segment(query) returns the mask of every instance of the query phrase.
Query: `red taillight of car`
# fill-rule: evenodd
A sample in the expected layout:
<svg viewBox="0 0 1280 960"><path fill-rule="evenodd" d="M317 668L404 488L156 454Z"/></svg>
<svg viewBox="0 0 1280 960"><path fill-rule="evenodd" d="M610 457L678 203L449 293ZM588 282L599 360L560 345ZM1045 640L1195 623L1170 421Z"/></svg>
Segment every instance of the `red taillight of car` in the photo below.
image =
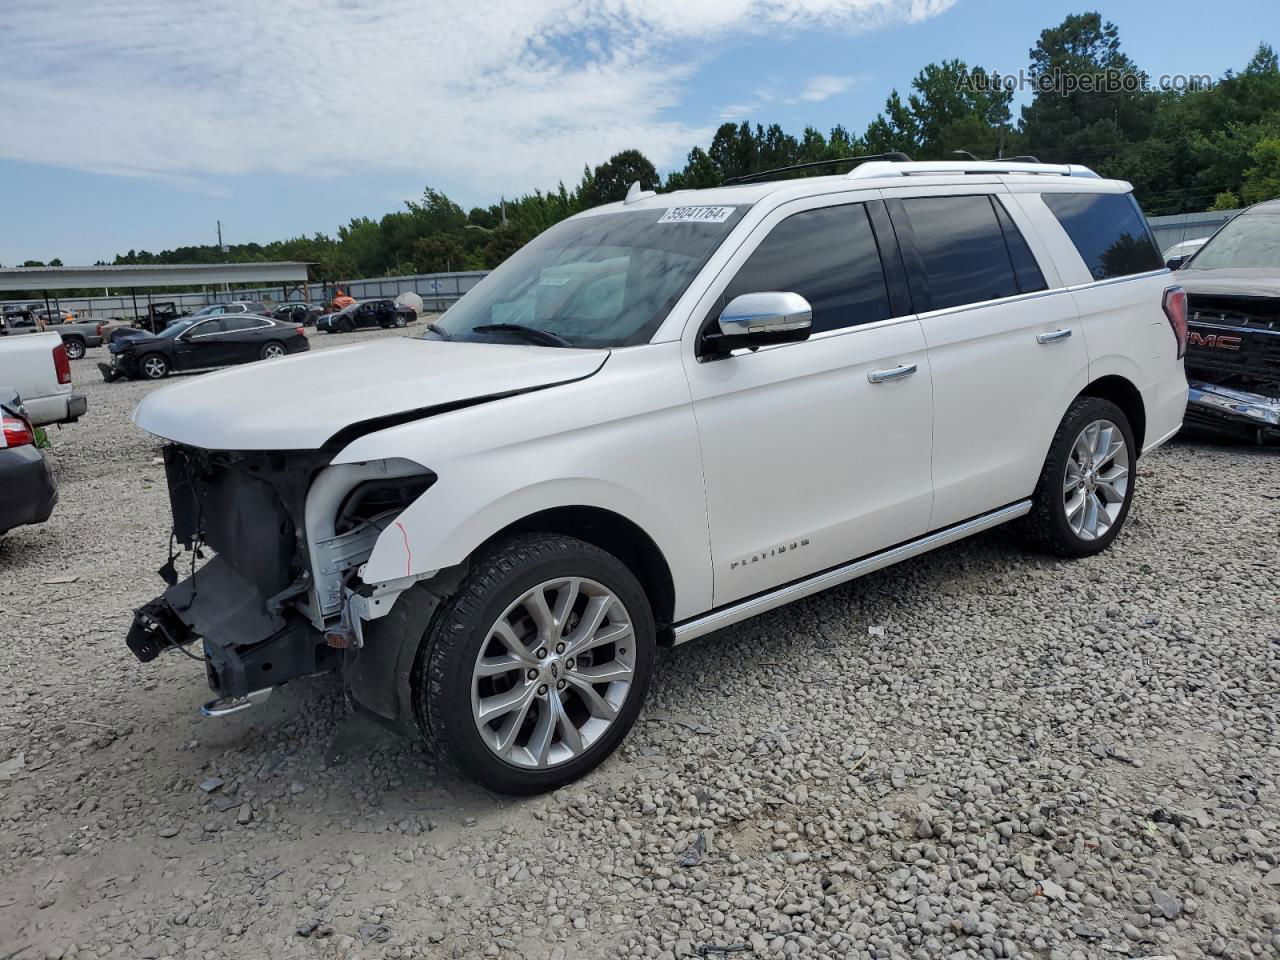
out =
<svg viewBox="0 0 1280 960"><path fill-rule="evenodd" d="M104 326L101 322L96 325L96 334L99 338L103 336Z"/></svg>
<svg viewBox="0 0 1280 960"><path fill-rule="evenodd" d="M70 363L64 345L60 343L52 350L57 379L59 384L70 384L72 380Z"/></svg>
<svg viewBox="0 0 1280 960"><path fill-rule="evenodd" d="M4 441L3 447L12 448L34 444L35 439L33 430L25 420L14 417L5 416L0 419Z"/></svg>
<svg viewBox="0 0 1280 960"><path fill-rule="evenodd" d="M302 326L296 326L295 329L295 333L305 336L305 328Z"/></svg>
<svg viewBox="0 0 1280 960"><path fill-rule="evenodd" d="M1188 338L1187 315L1187 296L1184 289L1180 286L1167 288L1164 294L1163 305L1164 311L1177 340L1177 357L1181 360L1185 355Z"/></svg>

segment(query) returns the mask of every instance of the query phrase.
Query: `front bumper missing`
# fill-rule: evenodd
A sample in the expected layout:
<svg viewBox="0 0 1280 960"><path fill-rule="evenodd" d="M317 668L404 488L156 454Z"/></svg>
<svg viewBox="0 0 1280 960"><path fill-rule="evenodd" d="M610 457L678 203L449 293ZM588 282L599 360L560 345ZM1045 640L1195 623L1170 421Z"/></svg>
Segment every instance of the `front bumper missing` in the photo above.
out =
<svg viewBox="0 0 1280 960"><path fill-rule="evenodd" d="M324 636L299 615L274 614L264 609L257 591L220 556L136 611L126 642L141 662L149 662L167 648L185 647L201 639L209 687L224 700L237 700L297 678L331 670L340 653L326 646Z"/></svg>
<svg viewBox="0 0 1280 960"><path fill-rule="evenodd" d="M1201 426L1216 427L1230 426L1252 428L1262 437L1280 437L1280 399L1200 381L1188 381L1188 420Z"/></svg>

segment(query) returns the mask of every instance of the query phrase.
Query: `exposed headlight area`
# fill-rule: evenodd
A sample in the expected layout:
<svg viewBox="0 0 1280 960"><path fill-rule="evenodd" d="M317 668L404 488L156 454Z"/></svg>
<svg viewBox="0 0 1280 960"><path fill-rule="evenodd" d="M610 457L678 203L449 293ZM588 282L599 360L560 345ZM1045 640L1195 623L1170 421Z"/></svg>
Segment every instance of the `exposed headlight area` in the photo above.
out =
<svg viewBox="0 0 1280 960"><path fill-rule="evenodd" d="M404 459L331 466L331 451L219 452L172 444L163 451L174 521L173 540L180 547L160 571L170 588L137 611L127 643L140 660L149 661L169 646L183 648L200 639L210 686L224 698L238 698L335 665L342 649L361 645L361 630L346 601L358 591L373 592L358 576L383 530L437 479L428 469Z"/></svg>

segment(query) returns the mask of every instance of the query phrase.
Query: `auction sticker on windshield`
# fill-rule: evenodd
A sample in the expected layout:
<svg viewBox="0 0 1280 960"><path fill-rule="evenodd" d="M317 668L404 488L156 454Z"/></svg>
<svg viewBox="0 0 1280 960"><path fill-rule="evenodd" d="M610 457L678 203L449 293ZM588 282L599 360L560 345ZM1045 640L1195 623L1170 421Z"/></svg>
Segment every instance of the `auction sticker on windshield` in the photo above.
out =
<svg viewBox="0 0 1280 960"><path fill-rule="evenodd" d="M657 222L662 223L723 223L733 214L734 208L730 206L678 206L667 209Z"/></svg>

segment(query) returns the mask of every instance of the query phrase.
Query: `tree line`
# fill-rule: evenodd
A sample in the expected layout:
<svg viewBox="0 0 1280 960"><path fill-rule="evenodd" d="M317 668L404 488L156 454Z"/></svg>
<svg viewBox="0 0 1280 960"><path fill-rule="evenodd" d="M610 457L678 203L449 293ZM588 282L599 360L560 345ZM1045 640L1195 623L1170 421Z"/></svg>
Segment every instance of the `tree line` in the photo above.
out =
<svg viewBox="0 0 1280 960"><path fill-rule="evenodd" d="M1148 216L1236 207L1280 195L1280 70L1275 49L1263 42L1244 66L1215 80L1197 79L1164 90L1123 51L1116 26L1091 12L1071 15L1039 35L1024 73L1037 91L1014 119L1014 90L986 68L956 59L925 65L904 94L893 89L880 112L859 135L838 124L826 133L808 126L797 137L776 124L724 123L706 147L693 147L683 166L662 177L640 150L624 150L598 166L585 168L577 185L532 193L467 211L435 189L378 219L359 217L337 228L336 237L321 233L268 243L235 244L224 254L212 245L180 247L158 253L135 249L114 258L115 264L310 261L313 279L327 282L400 274L493 268L541 231L578 211L623 198L632 182L661 191L716 186L728 178L794 164L897 151L916 159L992 158L1031 155L1046 162L1085 163L1103 176L1129 180ZM1060 79L1092 77L1090 84Z"/></svg>

